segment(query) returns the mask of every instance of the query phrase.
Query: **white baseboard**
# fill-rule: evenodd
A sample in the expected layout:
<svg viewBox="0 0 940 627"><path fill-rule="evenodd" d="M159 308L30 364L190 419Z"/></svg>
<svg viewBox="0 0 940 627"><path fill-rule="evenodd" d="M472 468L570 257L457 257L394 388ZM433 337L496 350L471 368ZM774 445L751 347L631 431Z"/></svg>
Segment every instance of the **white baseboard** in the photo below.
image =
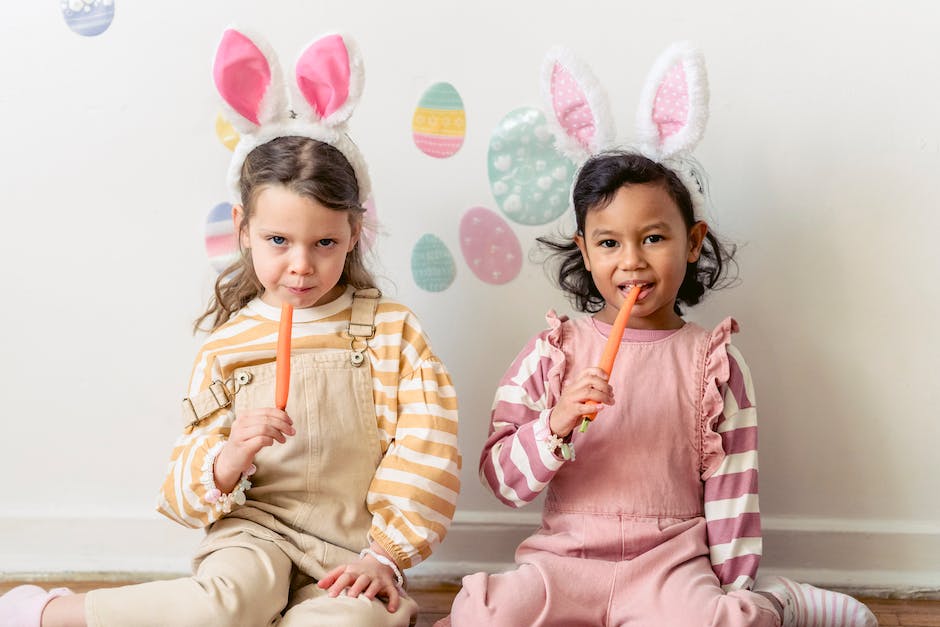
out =
<svg viewBox="0 0 940 627"><path fill-rule="evenodd" d="M940 590L940 525L910 523L905 521L764 517L764 556L761 572L787 575L798 580L829 587L910 596L935 596ZM156 516L149 518L0 518L0 577L69 572L74 575L112 573L188 573L191 556L203 533L184 529ZM457 581L463 575L476 571L497 572L511 568L515 547L539 526L540 515L537 511L508 512L458 511L446 542L439 547L432 558L408 572L412 578L431 578Z"/></svg>

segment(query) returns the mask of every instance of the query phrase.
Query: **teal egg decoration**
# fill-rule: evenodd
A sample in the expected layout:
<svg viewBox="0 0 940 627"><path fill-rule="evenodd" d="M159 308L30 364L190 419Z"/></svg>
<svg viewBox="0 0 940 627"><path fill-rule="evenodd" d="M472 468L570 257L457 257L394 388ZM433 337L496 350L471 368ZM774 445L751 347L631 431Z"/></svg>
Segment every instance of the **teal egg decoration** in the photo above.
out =
<svg viewBox="0 0 940 627"><path fill-rule="evenodd" d="M445 290L453 283L456 273L456 265L453 257L443 240L432 234L425 234L418 240L413 249L411 257L411 271L416 284L423 290L431 292L439 292Z"/></svg>
<svg viewBox="0 0 940 627"><path fill-rule="evenodd" d="M114 17L114 0L61 0L60 5L66 23L72 31L80 35L89 37L100 35L108 29Z"/></svg>
<svg viewBox="0 0 940 627"><path fill-rule="evenodd" d="M519 108L506 115L492 133L488 151L488 175L493 195L501 211L512 221L526 225L541 225L551 222L563 214L568 207L576 165L554 149L554 137L549 130L544 114L537 108Z"/></svg>

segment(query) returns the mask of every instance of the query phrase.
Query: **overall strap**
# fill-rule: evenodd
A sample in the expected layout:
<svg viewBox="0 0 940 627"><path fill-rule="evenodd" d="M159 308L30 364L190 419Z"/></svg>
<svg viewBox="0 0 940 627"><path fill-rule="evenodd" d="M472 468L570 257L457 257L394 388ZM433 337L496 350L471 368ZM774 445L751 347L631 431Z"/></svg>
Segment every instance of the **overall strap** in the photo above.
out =
<svg viewBox="0 0 940 627"><path fill-rule="evenodd" d="M183 417L187 424L188 432L200 422L218 410L231 406L234 395L222 381L216 380L206 389L191 397L184 398L182 402Z"/></svg>
<svg viewBox="0 0 940 627"><path fill-rule="evenodd" d="M354 291L349 324L346 331L351 338L351 347L352 351L351 362L354 366L361 366L365 359L364 352L368 345L367 341L373 337L376 331L375 318L377 307L382 294L378 288L368 288Z"/></svg>
<svg viewBox="0 0 940 627"><path fill-rule="evenodd" d="M354 338L369 339L375 335L375 315L381 293L376 287L354 291L350 320L347 329L349 335Z"/></svg>

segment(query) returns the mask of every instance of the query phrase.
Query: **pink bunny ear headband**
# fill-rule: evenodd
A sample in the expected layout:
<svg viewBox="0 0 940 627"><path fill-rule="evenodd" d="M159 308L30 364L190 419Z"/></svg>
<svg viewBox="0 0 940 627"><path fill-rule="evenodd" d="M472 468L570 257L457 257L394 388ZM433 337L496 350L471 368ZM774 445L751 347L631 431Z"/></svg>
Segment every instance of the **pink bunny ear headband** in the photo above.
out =
<svg viewBox="0 0 940 627"><path fill-rule="evenodd" d="M229 120L242 137L234 151L228 174L228 181L236 199L240 200L239 180L244 159L254 148L279 137L292 136L308 137L331 145L340 151L353 167L358 183L360 204L364 203L372 190L367 167L358 149L348 136L346 124L361 96L364 79L363 64L357 47L350 38L336 34L325 35L313 41L301 53L295 65L295 80L289 91L276 56L264 40L229 27L225 30L217 49L213 69L215 85L225 104Z"/></svg>
<svg viewBox="0 0 940 627"><path fill-rule="evenodd" d="M636 122L637 152L673 170L690 192L696 214L700 214L705 205L704 184L700 170L691 153L703 136L708 116L708 89L704 58L700 52L684 42L672 45L658 58L648 75L640 100ZM606 94L589 68L566 49L556 48L548 53L541 72L542 94L548 104L550 128L555 136L557 149L577 163L582 163L592 155L617 147L614 124Z"/></svg>

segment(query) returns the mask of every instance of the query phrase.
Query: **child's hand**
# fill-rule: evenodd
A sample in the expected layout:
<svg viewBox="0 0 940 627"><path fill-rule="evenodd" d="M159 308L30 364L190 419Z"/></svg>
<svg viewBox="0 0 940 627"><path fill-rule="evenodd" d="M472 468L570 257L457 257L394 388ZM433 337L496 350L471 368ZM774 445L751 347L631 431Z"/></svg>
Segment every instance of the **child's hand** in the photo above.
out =
<svg viewBox="0 0 940 627"><path fill-rule="evenodd" d="M611 405L614 401L613 390L607 381L608 375L601 369L597 367L589 367L581 372L576 379L564 389L549 418L549 425L553 434L562 437L568 436L576 426L582 422L584 415L596 411L597 407L586 401L592 401L599 404Z"/></svg>
<svg viewBox="0 0 940 627"><path fill-rule="evenodd" d="M370 555L366 555L357 561L349 564L336 567L324 576L317 584L320 589L327 589L330 597L337 597L344 589L348 589L347 596L355 598L362 594L371 600L377 597L387 598L387 611L393 613L398 609L399 601L399 595L394 572L389 566L382 564Z"/></svg>
<svg viewBox="0 0 940 627"><path fill-rule="evenodd" d="M224 493L230 492L234 488L240 477L252 464L256 455L261 449L272 445L276 441L284 444L286 437L295 434L291 419L284 411L273 408L255 408L240 413L233 422L227 444L222 449L215 461L214 472L217 487Z"/></svg>

